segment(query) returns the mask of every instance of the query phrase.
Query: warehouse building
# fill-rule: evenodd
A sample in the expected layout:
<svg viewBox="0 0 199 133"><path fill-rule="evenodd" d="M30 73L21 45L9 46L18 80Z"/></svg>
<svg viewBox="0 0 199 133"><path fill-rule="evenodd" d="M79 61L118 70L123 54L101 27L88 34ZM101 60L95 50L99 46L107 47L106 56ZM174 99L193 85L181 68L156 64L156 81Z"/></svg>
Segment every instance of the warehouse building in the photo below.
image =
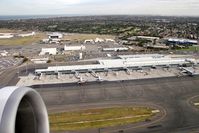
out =
<svg viewBox="0 0 199 133"><path fill-rule="evenodd" d="M15 36L11 33L0 33L0 39L6 39L13 38Z"/></svg>
<svg viewBox="0 0 199 133"><path fill-rule="evenodd" d="M145 36L134 36L127 39L132 40L141 39L150 40L159 40L161 38L157 37Z"/></svg>
<svg viewBox="0 0 199 133"><path fill-rule="evenodd" d="M108 52L114 52L127 51L129 50L129 48L123 47L119 47L117 48L104 48L101 50Z"/></svg>
<svg viewBox="0 0 199 133"><path fill-rule="evenodd" d="M186 45L190 46L193 45L197 45L198 43L198 41L197 40L183 39L173 38L169 38L167 39L166 40L166 44L169 45Z"/></svg>
<svg viewBox="0 0 199 133"><path fill-rule="evenodd" d="M115 43L115 40L114 39L110 39L108 38L104 40L108 43L109 42Z"/></svg>
<svg viewBox="0 0 199 133"><path fill-rule="evenodd" d="M57 48L42 48L42 49L39 55L56 55L57 53Z"/></svg>
<svg viewBox="0 0 199 133"><path fill-rule="evenodd" d="M63 34L59 33L51 33L53 34L48 34L50 40L51 39L62 39L63 38Z"/></svg>
<svg viewBox="0 0 199 133"><path fill-rule="evenodd" d="M34 32L30 33L24 34L19 34L16 36L20 37L24 37L35 36L37 34Z"/></svg>
<svg viewBox="0 0 199 133"><path fill-rule="evenodd" d="M44 38L46 39L42 39L43 44L44 43L57 44L61 43L63 36L63 34L59 33L51 33L53 34L48 34L48 39Z"/></svg>
<svg viewBox="0 0 199 133"><path fill-rule="evenodd" d="M50 58L34 58L36 59L31 59L32 62L36 64L43 64L48 63L49 59Z"/></svg>
<svg viewBox="0 0 199 133"><path fill-rule="evenodd" d="M66 51L82 51L86 49L87 48L83 45L79 46L66 46L65 44L64 49Z"/></svg>

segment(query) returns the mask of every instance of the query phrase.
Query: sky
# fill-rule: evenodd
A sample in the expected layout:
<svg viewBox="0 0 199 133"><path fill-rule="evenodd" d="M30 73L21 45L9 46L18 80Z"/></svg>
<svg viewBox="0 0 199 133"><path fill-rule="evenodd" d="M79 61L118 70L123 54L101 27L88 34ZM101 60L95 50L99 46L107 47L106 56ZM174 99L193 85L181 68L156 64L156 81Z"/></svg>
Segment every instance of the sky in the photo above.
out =
<svg viewBox="0 0 199 133"><path fill-rule="evenodd" d="M73 15L157 15L180 16L199 16L199 0L0 0L0 15L52 15L59 14L68 15L66 14Z"/></svg>

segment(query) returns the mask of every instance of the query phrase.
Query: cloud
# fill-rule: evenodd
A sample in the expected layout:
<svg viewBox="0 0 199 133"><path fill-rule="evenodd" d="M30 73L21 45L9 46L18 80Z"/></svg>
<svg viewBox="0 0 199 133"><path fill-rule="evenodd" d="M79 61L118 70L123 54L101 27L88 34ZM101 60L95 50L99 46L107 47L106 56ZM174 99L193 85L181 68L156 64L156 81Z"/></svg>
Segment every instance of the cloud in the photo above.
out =
<svg viewBox="0 0 199 133"><path fill-rule="evenodd" d="M87 0L82 0L84 1L80 0L32 0L28 2L30 3L28 4L42 5L40 6L50 5L48 6L59 5L73 5L82 3Z"/></svg>
<svg viewBox="0 0 199 133"><path fill-rule="evenodd" d="M166 15L198 15L199 17L199 1L197 0L17 0L19 1L13 0L1 0L0 9L0 13L3 14L13 14L11 15L20 14L135 14L139 14Z"/></svg>

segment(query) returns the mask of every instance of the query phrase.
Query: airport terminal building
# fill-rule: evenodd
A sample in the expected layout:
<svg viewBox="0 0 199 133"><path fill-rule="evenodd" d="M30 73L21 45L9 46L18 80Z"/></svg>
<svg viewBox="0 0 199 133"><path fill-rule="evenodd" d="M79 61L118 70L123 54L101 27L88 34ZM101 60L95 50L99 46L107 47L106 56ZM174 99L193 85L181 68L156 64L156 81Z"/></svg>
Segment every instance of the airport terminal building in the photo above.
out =
<svg viewBox="0 0 199 133"><path fill-rule="evenodd" d="M197 64L197 63L195 59L181 58L170 58L172 57L156 54L151 54L149 55L135 55L119 56L115 59L100 60L99 59L97 64L82 65L64 66L57 66L49 67L45 69L36 69L35 71L36 75L49 74L73 74L77 72L79 73L96 72L115 71L125 70L132 69L141 69L145 67L164 67L177 66L181 66L193 64Z"/></svg>

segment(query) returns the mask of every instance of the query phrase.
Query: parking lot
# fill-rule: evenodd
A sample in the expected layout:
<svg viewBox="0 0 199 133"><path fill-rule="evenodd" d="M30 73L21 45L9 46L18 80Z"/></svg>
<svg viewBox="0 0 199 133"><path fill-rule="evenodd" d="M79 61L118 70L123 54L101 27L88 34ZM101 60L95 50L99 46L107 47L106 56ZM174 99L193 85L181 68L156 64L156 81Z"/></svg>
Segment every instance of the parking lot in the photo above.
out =
<svg viewBox="0 0 199 133"><path fill-rule="evenodd" d="M23 61L23 59L21 58L15 58L8 57L4 58L0 58L0 70L2 70L15 66L20 65Z"/></svg>

